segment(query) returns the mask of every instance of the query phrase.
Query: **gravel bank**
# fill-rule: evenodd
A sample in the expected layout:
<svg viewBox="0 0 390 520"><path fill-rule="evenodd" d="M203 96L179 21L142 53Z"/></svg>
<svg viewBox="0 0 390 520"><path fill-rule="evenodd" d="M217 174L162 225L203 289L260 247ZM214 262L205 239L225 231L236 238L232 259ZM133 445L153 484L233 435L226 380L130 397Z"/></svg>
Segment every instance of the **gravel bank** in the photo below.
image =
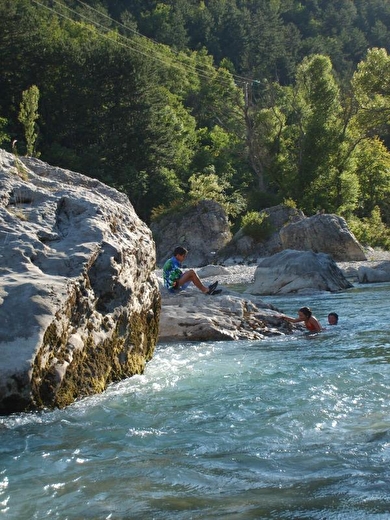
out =
<svg viewBox="0 0 390 520"><path fill-rule="evenodd" d="M369 249L365 251L367 259L366 261L346 262L337 262L337 265L341 268L339 269L345 270L353 268L358 268L362 266L374 267L381 263L385 261L390 261L390 251L377 250Z"/></svg>
<svg viewBox="0 0 390 520"><path fill-rule="evenodd" d="M201 268L195 268L204 284L207 285L218 279L220 285L229 285L248 284L252 282L254 277L254 273L256 269L257 265L237 265L228 267L220 266L215 266L214 275L203 277L201 274ZM161 284L162 284L162 269L157 269L155 272Z"/></svg>
<svg viewBox="0 0 390 520"><path fill-rule="evenodd" d="M228 267L215 266L215 272L212 276L202 277L202 281L207 285L216 279L219 280L220 285L226 285L247 284L252 283L254 277L254 273L256 269L257 265L236 265ZM361 266L365 266L374 267L384 261L390 261L390 251L386 251L370 249L366 251L367 261L345 262L337 262L338 267L342 270L346 277L350 277L353 272ZM155 272L160 282L162 283L162 270L158 268ZM201 272L201 268L194 269Z"/></svg>

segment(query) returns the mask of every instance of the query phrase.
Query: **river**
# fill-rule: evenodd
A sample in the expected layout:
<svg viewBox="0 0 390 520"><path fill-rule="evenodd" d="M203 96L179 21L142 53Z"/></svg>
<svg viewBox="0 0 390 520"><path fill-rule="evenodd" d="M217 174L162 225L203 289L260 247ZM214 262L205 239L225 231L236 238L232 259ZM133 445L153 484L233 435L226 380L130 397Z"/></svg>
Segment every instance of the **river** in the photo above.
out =
<svg viewBox="0 0 390 520"><path fill-rule="evenodd" d="M328 312L337 311L341 322L312 338L302 333L260 341L160 344L144 374L113 385L103 394L82 400L64 410L0 417L0 517L6 519L25 520L51 518L67 519L158 520L220 519L229 520L273 519L361 520L390 518L390 324L389 283L356 287L342 293L300 297L269 297L265 299L293 317L300 306L309 305L324 327Z"/></svg>

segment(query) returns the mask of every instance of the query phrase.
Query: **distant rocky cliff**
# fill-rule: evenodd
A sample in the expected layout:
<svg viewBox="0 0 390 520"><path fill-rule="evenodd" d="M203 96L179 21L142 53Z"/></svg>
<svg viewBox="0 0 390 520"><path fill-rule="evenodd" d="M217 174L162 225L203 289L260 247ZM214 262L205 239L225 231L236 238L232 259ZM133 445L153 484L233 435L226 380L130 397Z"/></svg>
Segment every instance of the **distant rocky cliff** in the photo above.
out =
<svg viewBox="0 0 390 520"><path fill-rule="evenodd" d="M150 230L136 215L127 197L97 181L76 173L52 167L38 160L29 158L18 159L0 149L0 353L0 413L9 413L46 407L62 407L81 397L103 391L110 383L143 371L146 362L151 359L157 341L161 299L155 273L155 247Z"/></svg>

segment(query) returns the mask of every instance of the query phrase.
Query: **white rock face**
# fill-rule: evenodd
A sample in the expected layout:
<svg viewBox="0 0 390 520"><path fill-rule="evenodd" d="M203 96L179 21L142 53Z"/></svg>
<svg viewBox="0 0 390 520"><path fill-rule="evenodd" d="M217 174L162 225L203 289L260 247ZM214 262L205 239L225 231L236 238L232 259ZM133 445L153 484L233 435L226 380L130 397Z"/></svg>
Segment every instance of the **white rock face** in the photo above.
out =
<svg viewBox="0 0 390 520"><path fill-rule="evenodd" d="M361 283L375 283L390 282L390 261L385 261L376 266L377 267L362 266L358 268L358 281Z"/></svg>
<svg viewBox="0 0 390 520"><path fill-rule="evenodd" d="M281 313L259 300L255 302L225 289L221 295L213 296L206 296L196 289L188 289L177 294L173 295L163 291L159 341L163 342L174 341L183 341L256 340L278 335L291 334L293 327L283 320Z"/></svg>
<svg viewBox="0 0 390 520"><path fill-rule="evenodd" d="M155 273L155 249L150 230L137 216L127 197L97 181L76 173L53 167L33 158L16 159L13 155L0 150L0 346L2 357L0 368L0 414L49 407L62 407L83 396L103 391L110 382L142 372L145 364L152 356L157 339L160 308L160 294Z"/></svg>
<svg viewBox="0 0 390 520"><path fill-rule="evenodd" d="M311 293L321 291L335 292L352 287L330 255L322 253L314 253L310 251L301 251L285 250L277 254L260 260L254 275L254 283L246 289L248 293L256 295L266 295L296 293Z"/></svg>
<svg viewBox="0 0 390 520"><path fill-rule="evenodd" d="M341 217L331 214L318 214L287 225L281 228L279 232L282 248L294 250L319 252L330 254L335 261L343 262L348 261L362 261L366 260L366 256L362 247L348 228L346 221Z"/></svg>
<svg viewBox="0 0 390 520"><path fill-rule="evenodd" d="M186 262L194 267L204 266L214 261L216 252L224 246L231 238L229 221L226 213L219 203L209 200L203 200L182 212L178 212L164 217L160 220L152 223L151 227L156 244L158 265L162 266L167 259L171 257L176 246L182 246L188 249L189 253Z"/></svg>

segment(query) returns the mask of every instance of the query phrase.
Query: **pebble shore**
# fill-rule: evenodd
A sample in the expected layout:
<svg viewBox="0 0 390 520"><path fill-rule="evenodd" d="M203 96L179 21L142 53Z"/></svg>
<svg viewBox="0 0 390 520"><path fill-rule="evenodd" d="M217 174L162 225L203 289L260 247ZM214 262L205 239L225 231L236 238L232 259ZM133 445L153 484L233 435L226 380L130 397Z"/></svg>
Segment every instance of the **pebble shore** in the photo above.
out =
<svg viewBox="0 0 390 520"><path fill-rule="evenodd" d="M202 278L202 280L206 285L214 281L214 278L218 278L220 286L221 285L249 284L253 282L254 275L257 265L235 265L233 266L223 267L224 272L228 271L228 274L218 274L217 276L210 278ZM352 269L357 269L361 266L365 266L374 267L384 261L390 261L390 251L385 251L373 249L365 250L367 258L367 261L345 262L337 262L338 267L344 272L350 271ZM155 272L159 280L162 281L162 270L158 268Z"/></svg>

